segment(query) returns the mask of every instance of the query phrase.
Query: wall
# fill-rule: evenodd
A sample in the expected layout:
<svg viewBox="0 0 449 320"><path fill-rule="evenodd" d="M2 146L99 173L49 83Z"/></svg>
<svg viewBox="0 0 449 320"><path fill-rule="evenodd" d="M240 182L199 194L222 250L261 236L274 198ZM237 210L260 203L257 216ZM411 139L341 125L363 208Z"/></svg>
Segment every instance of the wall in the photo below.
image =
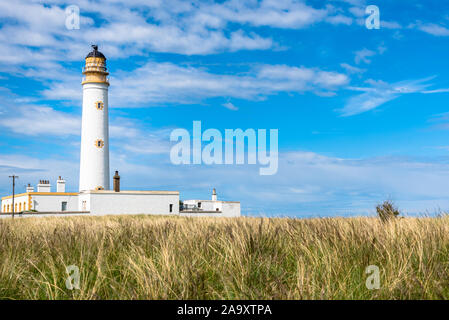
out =
<svg viewBox="0 0 449 320"><path fill-rule="evenodd" d="M33 209L38 211L47 212L58 212L62 210L62 202L67 202L67 211L78 211L78 195L70 194L59 194L54 193L46 195L38 194L32 194L32 199Z"/></svg>
<svg viewBox="0 0 449 320"><path fill-rule="evenodd" d="M29 210L28 206L29 201L28 194L20 194L16 196L15 197L15 204L17 204L17 210L14 211L16 212L20 212L20 211ZM8 197L7 199L2 199L1 204L1 213L12 212L12 197ZM9 212L8 210L8 204L9 205ZM21 206L21 210L20 209Z"/></svg>
<svg viewBox="0 0 449 320"><path fill-rule="evenodd" d="M179 215L179 192L158 192L156 191L152 192L126 191L122 192L100 191L92 191L90 192L82 193L79 199L80 203L87 200L86 207L93 215L122 214L143 214L166 215ZM172 212L169 211L170 204L172 204Z"/></svg>
<svg viewBox="0 0 449 320"><path fill-rule="evenodd" d="M241 211L240 202L231 202L223 201L222 204L222 211L225 217L237 217L241 215Z"/></svg>

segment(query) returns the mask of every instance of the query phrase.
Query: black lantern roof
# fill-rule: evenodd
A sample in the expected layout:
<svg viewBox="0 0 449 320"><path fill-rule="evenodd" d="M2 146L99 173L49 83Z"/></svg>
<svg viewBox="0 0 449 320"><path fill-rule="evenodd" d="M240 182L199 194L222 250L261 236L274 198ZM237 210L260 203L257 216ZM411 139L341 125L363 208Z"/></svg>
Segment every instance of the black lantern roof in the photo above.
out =
<svg viewBox="0 0 449 320"><path fill-rule="evenodd" d="M87 58L91 57L95 57L102 58L106 60L106 57L99 51L98 50L98 46L96 45L92 45L93 51L92 51L85 57Z"/></svg>

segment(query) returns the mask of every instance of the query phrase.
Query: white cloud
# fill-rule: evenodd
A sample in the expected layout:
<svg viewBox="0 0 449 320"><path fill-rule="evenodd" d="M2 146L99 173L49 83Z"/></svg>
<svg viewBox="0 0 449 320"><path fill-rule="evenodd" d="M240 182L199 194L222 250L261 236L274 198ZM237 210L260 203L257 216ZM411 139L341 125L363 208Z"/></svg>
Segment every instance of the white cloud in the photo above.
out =
<svg viewBox="0 0 449 320"><path fill-rule="evenodd" d="M362 62L369 64L371 63L371 59L368 58L375 56L376 54L380 54L381 55L387 51L387 49L382 42L377 48L376 51L370 50L366 48L364 48L360 50L355 52L355 55L354 60L356 64L360 64Z"/></svg>
<svg viewBox="0 0 449 320"><path fill-rule="evenodd" d="M63 112L57 111L49 107L43 106L34 106L26 105L24 106L16 106L14 109L14 113L4 116L0 120L0 126L4 127L15 133L23 135L33 135L31 136L51 134L52 135L72 135L80 133L80 124L77 117Z"/></svg>
<svg viewBox="0 0 449 320"><path fill-rule="evenodd" d="M269 37L264 37L257 33L258 29L253 28L248 32L243 30L249 27L262 27L297 29L306 28L318 23L342 24L347 25L352 24L352 18L344 15L343 9L328 5L318 9L302 1L287 0L279 1L268 0L243 2L232 0L216 3L205 1L188 2L175 0L159 1L129 1L125 2L100 0L96 1L74 0L69 4L79 6L81 14L81 30L66 30L65 23L67 2L55 0L48 0L45 4L20 0L12 2L4 1L0 3L0 19L7 19L13 23L4 24L0 30L0 42L8 43L3 52L0 62L24 65L55 61L79 61L87 43L99 42L110 58L121 58L133 55L145 55L149 52L169 52L189 55L196 54L210 54L230 51L247 50L266 50L278 45Z"/></svg>
<svg viewBox="0 0 449 320"><path fill-rule="evenodd" d="M340 66L346 70L349 74L360 74L365 72L366 70L367 69L362 69L348 64L346 63L341 63Z"/></svg>
<svg viewBox="0 0 449 320"><path fill-rule="evenodd" d="M127 1L126 4L115 1L91 1L83 0L73 1L69 4L80 6L81 18L81 30L68 30L65 26L66 15L65 8L67 4L63 1L49 1L45 4L20 0L0 3L0 18L14 22L3 25L0 29L0 41L9 44L1 58L0 62L20 64L38 60L43 61L71 61L80 60L80 48L91 42L100 42L110 58L127 57L133 54L142 54L152 51L188 54L208 54L229 51L270 49L274 43L270 38L264 38L253 31L249 33L237 28L230 31L228 24L259 26L266 26L278 28L304 28L318 22L327 21L334 24L338 23L349 24L348 18L341 15L332 16L332 12L329 8L317 9L307 5L302 1L268 1L254 2L226 1L222 3L211 3L207 1L197 1L190 3L175 0L165 1ZM97 17L94 22L92 15Z"/></svg>
<svg viewBox="0 0 449 320"><path fill-rule="evenodd" d="M427 24L418 24L417 28L422 31L435 36L449 36L449 29L443 26L438 25L436 24L431 23Z"/></svg>
<svg viewBox="0 0 449 320"><path fill-rule="evenodd" d="M392 21L380 20L381 28L392 29L402 29L402 25L397 22L393 21Z"/></svg>
<svg viewBox="0 0 449 320"><path fill-rule="evenodd" d="M365 48L362 48L364 49L355 52L355 57L354 59L356 64L360 64L361 62L368 63L366 64L372 63L370 62L372 61L367 58L376 55L376 52Z"/></svg>
<svg viewBox="0 0 449 320"><path fill-rule="evenodd" d="M427 82L434 77L427 78L416 80L409 80L398 82L391 84L381 81L367 80L366 82L372 86L368 87L349 87L349 89L356 91L362 91L363 93L357 96L350 98L346 104L339 112L344 116L350 116L362 113L377 108L385 103L395 99L405 94L418 93L428 93L426 94L444 92L441 90L425 90L432 85Z"/></svg>
<svg viewBox="0 0 449 320"><path fill-rule="evenodd" d="M350 25L353 23L353 19L349 17L339 14L340 15L332 16L329 17L325 20L331 24L339 24Z"/></svg>
<svg viewBox="0 0 449 320"><path fill-rule="evenodd" d="M144 107L155 103L159 104L168 103L189 103L202 101L203 99L215 97L229 97L247 99L260 99L281 92L304 92L309 91L322 95L332 93L350 82L348 76L340 73L321 70L317 68L311 68L281 65L262 65L250 67L245 74L233 75L212 73L203 68L197 68L190 66L182 66L171 63L163 63L149 62L135 70L117 72L111 79L111 86L110 93L111 107ZM52 84L49 89L44 90L41 94L50 99L70 100L76 96L80 98L79 90L75 93L74 84L79 80Z"/></svg>
<svg viewBox="0 0 449 320"><path fill-rule="evenodd" d="M233 104L229 102L222 104L224 107L230 110L236 111L237 109L238 111L238 107L237 107Z"/></svg>
<svg viewBox="0 0 449 320"><path fill-rule="evenodd" d="M249 24L255 26L267 26L279 28L290 28L294 29L303 28L317 22L323 21L328 16L328 9L316 9L307 5L300 1L278 1L264 0L259 2L228 1L221 4L216 4L206 8L211 13L222 18L227 21L236 22L243 24Z"/></svg>

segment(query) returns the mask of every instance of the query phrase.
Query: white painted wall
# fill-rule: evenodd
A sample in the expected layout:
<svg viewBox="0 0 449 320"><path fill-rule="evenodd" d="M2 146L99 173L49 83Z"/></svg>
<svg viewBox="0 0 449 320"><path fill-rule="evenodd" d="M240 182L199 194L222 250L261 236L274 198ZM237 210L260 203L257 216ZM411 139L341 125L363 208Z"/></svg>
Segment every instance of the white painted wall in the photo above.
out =
<svg viewBox="0 0 449 320"><path fill-rule="evenodd" d="M149 191L145 192L139 191L123 191L118 193L111 191L90 191L83 192L78 195L65 195L54 193L47 195L35 194L31 194L33 209L42 212L61 212L63 200L67 202L67 211L90 211L90 215L125 214L143 214L166 215L176 215L196 217L237 217L241 215L239 202L218 201L204 200L187 200L183 202L186 204L196 204L202 201L202 209L209 212L203 212L187 213L179 212L179 192ZM14 198L16 203L26 203L28 210L28 194ZM2 200L2 213L4 205L12 205L12 198ZM168 211L171 203L173 206L172 212ZM219 209L218 213L215 209Z"/></svg>
<svg viewBox="0 0 449 320"><path fill-rule="evenodd" d="M54 193L50 195L32 195L32 205L34 210L45 212L58 212L62 210L62 202L67 202L67 211L78 211L78 196L74 195L59 195Z"/></svg>
<svg viewBox="0 0 449 320"><path fill-rule="evenodd" d="M78 196L74 195L70 195L53 193L47 195L30 193L31 197L32 208L30 209L45 212L58 212L62 210L62 202L67 202L67 211L78 211ZM29 211L28 205L29 199L28 193L15 198L15 203L22 203L22 212L24 209L24 204L26 204L25 208ZM2 200L2 213L3 211L3 205L9 205L11 209L12 202L12 198ZM18 205L18 209L16 212L20 211Z"/></svg>
<svg viewBox="0 0 449 320"><path fill-rule="evenodd" d="M3 199L1 202L1 212L3 213L7 212L12 212L12 198L7 198L9 199ZM28 195L15 196L15 204L17 203L18 207L17 205L18 210L14 212L18 212L19 208L19 203L22 203L22 211L24 207L23 207L25 203L25 207L27 211L28 209ZM9 205L9 211L7 209L8 208L7 206ZM6 209L5 208L6 205Z"/></svg>
<svg viewBox="0 0 449 320"><path fill-rule="evenodd" d="M241 215L241 209L240 202L223 201L222 204L222 211L225 217L237 217Z"/></svg>
<svg viewBox="0 0 449 320"><path fill-rule="evenodd" d="M80 175L79 190L94 190L98 187L102 187L106 190L110 190L109 171L109 141L108 118L108 84L104 83L84 83L83 88L82 128L81 139L80 170ZM98 148L95 145L96 139L100 139L104 141L104 148ZM94 103L98 101L102 101L104 105L103 110L98 110Z"/></svg>
<svg viewBox="0 0 449 320"><path fill-rule="evenodd" d="M179 215L179 192L173 192L153 191L155 192L129 191L116 192L110 191L86 191L88 192L81 193L78 199L81 210L83 205L82 202L86 200L86 209L94 215L123 214L143 214L166 215ZM172 212L170 212L170 203L172 206Z"/></svg>

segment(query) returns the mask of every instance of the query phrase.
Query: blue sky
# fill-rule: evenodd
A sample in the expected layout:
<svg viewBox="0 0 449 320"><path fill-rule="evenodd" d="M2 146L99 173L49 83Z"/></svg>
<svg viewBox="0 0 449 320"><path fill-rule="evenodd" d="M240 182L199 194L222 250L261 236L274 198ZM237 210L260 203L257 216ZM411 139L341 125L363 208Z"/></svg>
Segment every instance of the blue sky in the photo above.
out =
<svg viewBox="0 0 449 320"><path fill-rule="evenodd" d="M96 43L107 58L111 84L109 97L110 117L111 170L120 170L124 189L154 190L159 189L179 190L183 199L209 197L214 186L222 200L241 200L243 213L253 215L326 216L373 214L375 204L385 199L393 199L406 214L429 213L449 209L449 57L449 0L370 1L356 0L312 1L140 1L81 1L0 1L0 195L10 194L10 173L19 174L18 191L23 191L26 183L36 184L39 179L55 180L60 174L67 180L69 190L76 191L78 186L81 102L81 69L91 44ZM201 120L203 129L279 129L279 170L275 176L259 176L259 165L174 165L169 162L170 132L177 127L192 130L193 120ZM70 5L79 6L81 15L80 30L67 30L65 8ZM365 7L376 4L380 10L381 29L366 29Z"/></svg>

